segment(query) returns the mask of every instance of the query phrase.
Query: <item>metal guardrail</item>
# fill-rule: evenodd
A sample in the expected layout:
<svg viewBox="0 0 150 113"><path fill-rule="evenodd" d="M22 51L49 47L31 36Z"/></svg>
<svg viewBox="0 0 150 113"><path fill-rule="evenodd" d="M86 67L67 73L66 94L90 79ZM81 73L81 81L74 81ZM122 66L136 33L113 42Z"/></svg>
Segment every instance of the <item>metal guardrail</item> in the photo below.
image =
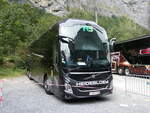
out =
<svg viewBox="0 0 150 113"><path fill-rule="evenodd" d="M150 96L150 76L142 75L135 75L123 76L116 75L112 76L114 77L114 87L117 88L122 89L126 92L128 92L142 95L146 96Z"/></svg>

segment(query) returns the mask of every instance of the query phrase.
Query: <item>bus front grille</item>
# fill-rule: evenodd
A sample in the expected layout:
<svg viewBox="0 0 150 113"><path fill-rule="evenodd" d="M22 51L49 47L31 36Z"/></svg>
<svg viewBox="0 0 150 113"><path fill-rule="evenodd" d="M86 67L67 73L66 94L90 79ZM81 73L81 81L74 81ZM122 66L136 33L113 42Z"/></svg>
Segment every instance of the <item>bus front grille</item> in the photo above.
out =
<svg viewBox="0 0 150 113"><path fill-rule="evenodd" d="M107 88L108 84L104 84L102 85L94 85L90 86L80 87L77 89L81 92L87 92L92 91L96 91Z"/></svg>
<svg viewBox="0 0 150 113"><path fill-rule="evenodd" d="M92 73L88 72L90 73L73 73L69 74L69 77L74 80L77 81L91 81L100 80L104 80L108 79L111 75L111 72L101 73L95 73L97 72Z"/></svg>

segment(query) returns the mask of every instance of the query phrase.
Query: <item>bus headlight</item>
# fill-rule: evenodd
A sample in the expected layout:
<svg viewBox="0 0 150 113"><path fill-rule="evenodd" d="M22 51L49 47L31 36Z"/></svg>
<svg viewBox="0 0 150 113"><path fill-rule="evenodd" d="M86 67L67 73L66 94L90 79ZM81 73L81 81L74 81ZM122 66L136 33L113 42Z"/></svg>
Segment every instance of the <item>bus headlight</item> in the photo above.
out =
<svg viewBox="0 0 150 113"><path fill-rule="evenodd" d="M113 89L113 80L112 82L111 80L109 89Z"/></svg>
<svg viewBox="0 0 150 113"><path fill-rule="evenodd" d="M66 93L70 93L73 94L72 88L70 84L69 83L65 83L65 91Z"/></svg>

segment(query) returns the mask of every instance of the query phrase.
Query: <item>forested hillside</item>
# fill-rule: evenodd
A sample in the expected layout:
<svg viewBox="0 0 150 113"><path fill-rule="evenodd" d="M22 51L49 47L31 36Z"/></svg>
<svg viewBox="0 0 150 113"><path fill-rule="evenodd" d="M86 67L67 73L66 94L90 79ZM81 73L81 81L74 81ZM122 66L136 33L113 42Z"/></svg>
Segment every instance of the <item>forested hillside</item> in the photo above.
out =
<svg viewBox="0 0 150 113"><path fill-rule="evenodd" d="M17 72L17 74L21 72L23 72L17 69L22 69L25 67L25 63L26 51L29 44L36 39L41 35L52 25L58 21L63 19L66 18L80 18L90 20L95 20L95 15L91 12L87 12L75 9L71 9L71 13L64 17L58 17L46 12L31 5L26 3L24 4L19 4L15 2L10 3L6 0L0 0L0 76L6 76L12 72ZM147 30L140 26L136 24L131 20L125 17L114 17L116 16L111 17L101 16L99 14L98 19L98 24L105 28L108 33L109 38L111 38L115 37L119 40L123 40L146 34L150 34L150 31Z"/></svg>
<svg viewBox="0 0 150 113"><path fill-rule="evenodd" d="M53 14L46 14L44 10L40 10L28 4L19 4L15 2L11 2L10 4L7 0L0 0L0 66L5 69L7 68L11 68L10 70L4 71L2 70L4 69L0 69L0 75L8 75L5 73L9 73L13 71L12 70L20 68L24 68L25 61L24 60L26 53L26 49L27 47L32 41L36 39L42 34L53 24L57 22L60 18L52 15Z"/></svg>

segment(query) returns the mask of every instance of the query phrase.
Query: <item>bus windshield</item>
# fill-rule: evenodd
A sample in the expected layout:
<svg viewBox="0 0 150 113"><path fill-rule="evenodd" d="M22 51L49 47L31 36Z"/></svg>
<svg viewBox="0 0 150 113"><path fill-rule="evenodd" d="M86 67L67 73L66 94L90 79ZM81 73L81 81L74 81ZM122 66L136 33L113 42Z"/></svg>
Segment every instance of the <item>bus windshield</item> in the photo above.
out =
<svg viewBox="0 0 150 113"><path fill-rule="evenodd" d="M62 63L66 65L64 66L75 67L82 67L99 68L99 66L104 66L108 67L108 66L110 63L108 51L108 43L104 34L98 30L91 26L75 25L77 26L66 27L62 29L60 39Z"/></svg>

